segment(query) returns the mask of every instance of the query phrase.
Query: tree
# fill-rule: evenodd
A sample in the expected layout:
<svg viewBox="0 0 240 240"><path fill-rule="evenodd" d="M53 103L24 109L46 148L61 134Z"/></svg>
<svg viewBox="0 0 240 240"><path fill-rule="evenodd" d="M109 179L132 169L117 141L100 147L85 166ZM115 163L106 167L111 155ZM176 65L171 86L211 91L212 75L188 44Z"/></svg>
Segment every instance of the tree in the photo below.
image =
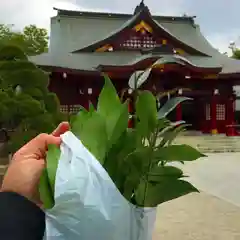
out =
<svg viewBox="0 0 240 240"><path fill-rule="evenodd" d="M236 49L234 50L233 51L232 58L240 60L240 49Z"/></svg>
<svg viewBox="0 0 240 240"><path fill-rule="evenodd" d="M40 69L28 60L27 56L17 47L8 45L0 48L0 126L7 129L14 129L14 134L10 136L10 152L15 151L32 138L42 132L51 132L55 126L60 120L59 102L55 94L48 92L48 74Z"/></svg>
<svg viewBox="0 0 240 240"><path fill-rule="evenodd" d="M22 49L22 51L26 53L29 56L37 55L48 51L48 34L47 30L43 28L39 28L34 25L30 25L25 27L22 32L13 32L11 26L1 24L0 27L0 45L13 45L17 46Z"/></svg>

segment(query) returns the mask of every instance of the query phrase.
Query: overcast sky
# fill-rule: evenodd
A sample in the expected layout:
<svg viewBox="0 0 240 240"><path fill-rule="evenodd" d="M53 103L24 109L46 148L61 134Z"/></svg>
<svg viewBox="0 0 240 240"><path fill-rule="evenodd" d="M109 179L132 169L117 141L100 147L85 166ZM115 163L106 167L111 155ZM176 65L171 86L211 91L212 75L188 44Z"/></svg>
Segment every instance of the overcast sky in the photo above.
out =
<svg viewBox="0 0 240 240"><path fill-rule="evenodd" d="M210 42L218 49L223 52L228 50L229 41L238 41L240 46L240 15L239 11L240 7L240 0L145 0L145 4L148 5L152 13L162 15L181 15L185 13L189 15L196 15L197 17L196 22L201 25L201 30ZM132 13L136 5L139 4L140 0L67 0L63 1L53 0L0 0L0 23L11 24L15 24L17 28L21 28L26 25L31 24L35 24L41 27L50 28L49 23L50 17L57 14L52 10L53 6L66 9L81 10L108 11L115 12Z"/></svg>

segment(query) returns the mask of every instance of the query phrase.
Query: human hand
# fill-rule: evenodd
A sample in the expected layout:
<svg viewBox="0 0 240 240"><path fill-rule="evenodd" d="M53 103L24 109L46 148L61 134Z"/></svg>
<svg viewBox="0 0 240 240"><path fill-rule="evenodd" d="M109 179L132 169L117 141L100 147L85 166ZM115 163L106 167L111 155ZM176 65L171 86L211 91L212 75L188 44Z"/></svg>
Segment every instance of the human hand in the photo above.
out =
<svg viewBox="0 0 240 240"><path fill-rule="evenodd" d="M7 171L4 177L1 191L8 192L14 192L19 194L23 196L36 203L39 203L40 200L39 195L38 186L42 172L45 167L46 154L48 145L52 144L60 146L61 142L60 135L66 132L70 129L69 123L63 121L51 135L47 134L41 134L39 135L28 143L15 153Z"/></svg>

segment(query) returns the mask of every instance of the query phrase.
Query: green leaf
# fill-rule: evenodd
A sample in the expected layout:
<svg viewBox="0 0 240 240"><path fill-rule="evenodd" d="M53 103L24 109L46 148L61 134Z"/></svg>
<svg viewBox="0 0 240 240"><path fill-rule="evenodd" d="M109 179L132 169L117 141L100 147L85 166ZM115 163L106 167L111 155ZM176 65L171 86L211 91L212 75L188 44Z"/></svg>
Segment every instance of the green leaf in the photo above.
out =
<svg viewBox="0 0 240 240"><path fill-rule="evenodd" d="M72 131L81 141L84 145L98 160L101 164L103 164L106 153L108 149L108 141L107 137L106 124L104 119L99 113L95 112L90 112L82 111L76 116L75 117L71 127Z"/></svg>
<svg viewBox="0 0 240 240"><path fill-rule="evenodd" d="M126 199L130 200L134 191L140 183L141 180L144 176L148 170L149 166L149 158L151 149L148 147L144 147L144 146L141 148L136 150L127 156L127 157L122 163L120 166L119 171L127 173L126 174L126 179L125 181L123 194Z"/></svg>
<svg viewBox="0 0 240 240"><path fill-rule="evenodd" d="M138 188L135 192L135 198L139 206L150 207L155 207L162 203L169 201L194 192L198 192L198 190L193 186L189 183L185 181L176 179L175 178L171 179L167 178L167 179L162 181L157 184L148 184L147 189L145 182L141 183Z"/></svg>
<svg viewBox="0 0 240 240"><path fill-rule="evenodd" d="M172 143L181 132L185 131L186 127L190 125L191 124L183 124L179 126L178 126L172 131L170 132L167 138L168 142L168 145L171 145Z"/></svg>
<svg viewBox="0 0 240 240"><path fill-rule="evenodd" d="M127 129L118 140L115 144L111 146L107 155L103 166L107 171L110 176L120 191L124 188L123 187L127 174L128 175L126 163L125 165L124 161L128 155L133 152L136 148L136 137L135 130L133 129Z"/></svg>
<svg viewBox="0 0 240 240"><path fill-rule="evenodd" d="M139 123L137 123L137 127L136 127L138 132L142 132L142 136L146 137L150 135L150 133L154 130L156 126L158 121L157 118L157 111L156 100L152 93L148 91L144 91L139 94L136 105L136 113L138 120L139 118Z"/></svg>
<svg viewBox="0 0 240 240"><path fill-rule="evenodd" d="M186 122L184 121L176 121L178 122L169 123L169 126L165 126L167 127L163 128L161 132L159 132L158 137L161 137L167 133L165 132L169 132L172 131L175 127L184 123Z"/></svg>
<svg viewBox="0 0 240 240"><path fill-rule="evenodd" d="M47 159L47 173L51 189L51 192L55 193L55 184L56 172L58 167L58 163L60 156L61 152L59 148L55 145L50 145L48 146Z"/></svg>
<svg viewBox="0 0 240 240"><path fill-rule="evenodd" d="M49 145L48 147L47 158L47 166L44 170L40 179L39 190L40 194L40 198L43 203L45 209L51 209L54 205L54 200L55 184L56 172L58 167L58 163L60 155L60 150L57 146L53 145Z"/></svg>
<svg viewBox="0 0 240 240"><path fill-rule="evenodd" d="M89 102L89 112L94 112L95 110L95 108L93 104L91 103L93 102Z"/></svg>
<svg viewBox="0 0 240 240"><path fill-rule="evenodd" d="M44 169L42 174L40 178L39 187L40 198L43 203L44 207L44 209L51 209L54 205L54 194L51 190L51 189L48 177L47 170L48 169Z"/></svg>
<svg viewBox="0 0 240 240"><path fill-rule="evenodd" d="M132 194L133 196L134 190L139 185L141 178L141 176L139 172L135 171L133 171L133 172L128 175L130 176L127 176L124 184L123 196L130 202L131 202Z"/></svg>
<svg viewBox="0 0 240 240"><path fill-rule="evenodd" d="M175 97L177 98L173 98L166 102L163 107L159 110L158 115L158 117L159 119L164 118L174 109L175 109L177 105L184 101L189 100L191 100L191 98L183 97Z"/></svg>
<svg viewBox="0 0 240 240"><path fill-rule="evenodd" d="M146 82L149 77L152 70L152 68L149 68L144 71L141 70L139 71L134 72L131 76L129 80L129 84L130 88L134 89L138 89L142 84Z"/></svg>
<svg viewBox="0 0 240 240"><path fill-rule="evenodd" d="M112 145L116 143L116 142L122 134L127 128L128 124L128 104L127 102L123 104L121 102L116 91L116 90L108 77L109 76L104 75L105 79L105 84L103 89L99 97L98 104L97 112L100 114L107 123L106 125L106 129L108 138L108 147L109 149Z"/></svg>
<svg viewBox="0 0 240 240"><path fill-rule="evenodd" d="M111 81L107 75L104 75L105 81L104 87L103 88L99 96L98 101L97 110L101 115L106 117L107 116L112 113L115 109L120 107L121 106L121 102L118 95L116 90L114 86Z"/></svg>
<svg viewBox="0 0 240 240"><path fill-rule="evenodd" d="M117 141L125 130L127 129L128 125L128 104L127 102L122 105L114 110L113 111L111 114L109 114L106 120L107 124L108 142L108 147L110 147L117 142Z"/></svg>
<svg viewBox="0 0 240 240"><path fill-rule="evenodd" d="M205 157L205 155L201 153L197 150L187 145L170 145L172 146L162 147L157 149L154 154L154 158L161 161L162 160L171 162L172 161L193 161L201 157Z"/></svg>
<svg viewBox="0 0 240 240"><path fill-rule="evenodd" d="M167 178L169 178L174 179L172 178L178 179L183 177L183 171L181 169L171 166L155 166L150 172L148 176L148 181L151 182L159 182Z"/></svg>
<svg viewBox="0 0 240 240"><path fill-rule="evenodd" d="M83 122L87 121L86 120L85 118L87 118L91 116L89 115L87 110L83 107L82 106L80 110L77 114L71 115L70 120L71 131L76 135L77 130L78 131L80 125L82 127Z"/></svg>
<svg viewBox="0 0 240 240"><path fill-rule="evenodd" d="M165 144L171 145L174 140L180 132L184 131L186 126L189 124L182 124L184 121L179 121L177 122L167 124L170 126L166 126L158 135L159 137L163 137L159 145L158 143L158 147L162 147L166 145ZM180 125L181 123L182 125Z"/></svg>

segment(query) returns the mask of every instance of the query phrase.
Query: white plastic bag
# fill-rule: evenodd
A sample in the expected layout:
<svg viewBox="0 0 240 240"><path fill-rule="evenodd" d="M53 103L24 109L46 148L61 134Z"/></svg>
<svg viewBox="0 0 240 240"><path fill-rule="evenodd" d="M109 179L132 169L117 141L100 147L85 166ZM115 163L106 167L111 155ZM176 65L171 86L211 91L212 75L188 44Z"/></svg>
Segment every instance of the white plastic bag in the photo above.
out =
<svg viewBox="0 0 240 240"><path fill-rule="evenodd" d="M61 154L57 171L55 186L55 204L54 208L46 212L46 231L45 236L47 240L141 240L151 240L156 216L156 208L137 208L125 199L118 190L106 171L95 158L71 132L66 132L62 137L63 142L61 146Z"/></svg>

